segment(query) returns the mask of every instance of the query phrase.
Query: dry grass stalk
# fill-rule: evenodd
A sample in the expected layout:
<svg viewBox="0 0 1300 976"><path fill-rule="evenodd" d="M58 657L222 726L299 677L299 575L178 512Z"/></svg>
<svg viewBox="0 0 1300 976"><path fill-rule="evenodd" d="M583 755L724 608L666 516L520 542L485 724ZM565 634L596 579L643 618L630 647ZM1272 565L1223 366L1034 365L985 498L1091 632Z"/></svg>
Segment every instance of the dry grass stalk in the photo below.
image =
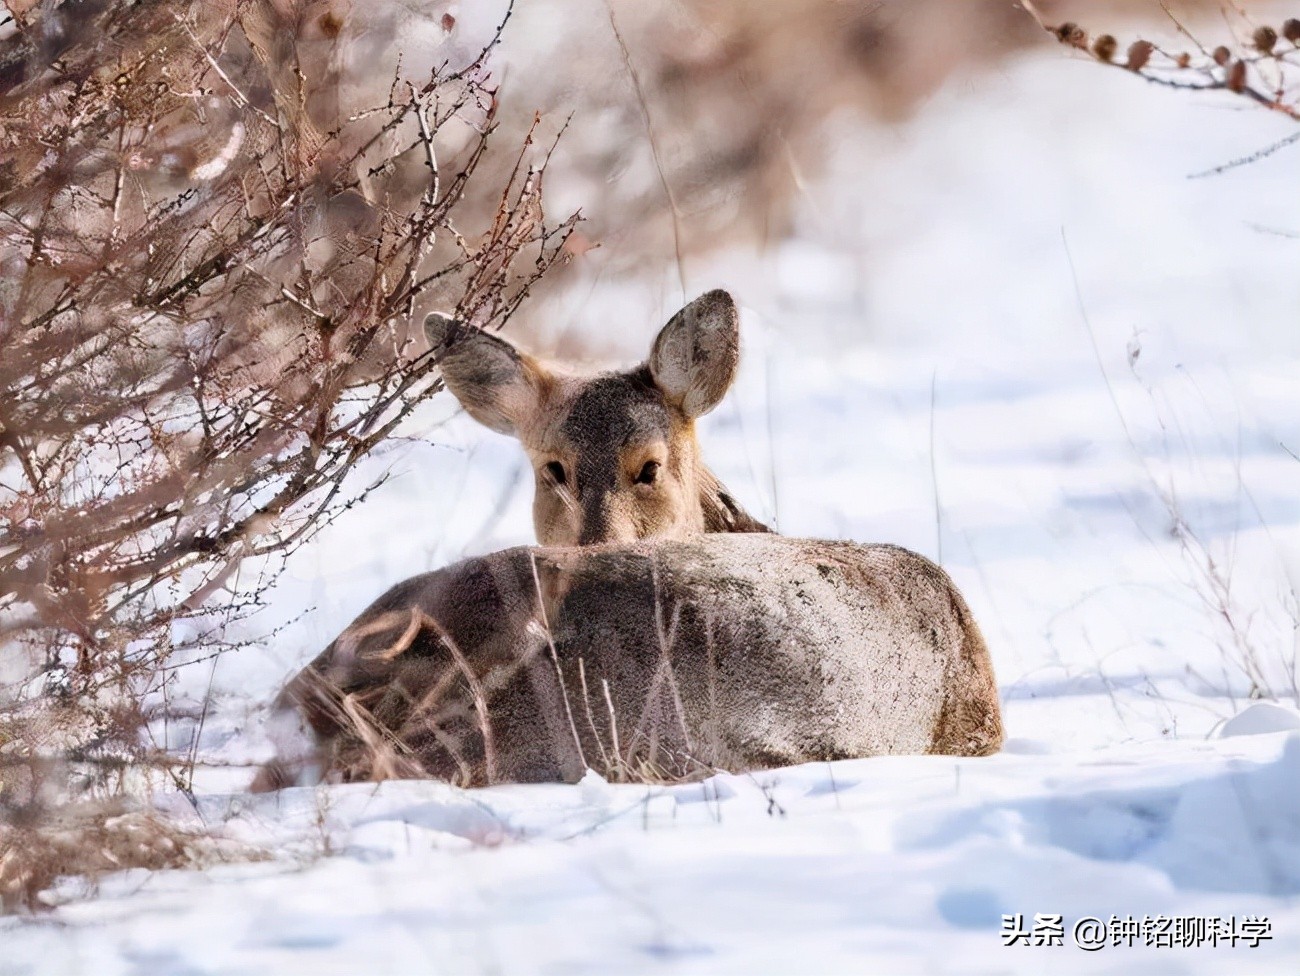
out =
<svg viewBox="0 0 1300 976"><path fill-rule="evenodd" d="M201 830L181 827L162 815L140 810L127 810L95 804L64 810L40 824L0 824L0 911L31 910L48 906L48 890L61 878L74 877L93 887L103 875L129 869L162 870L201 866L220 861L262 859L262 853L221 842Z"/></svg>

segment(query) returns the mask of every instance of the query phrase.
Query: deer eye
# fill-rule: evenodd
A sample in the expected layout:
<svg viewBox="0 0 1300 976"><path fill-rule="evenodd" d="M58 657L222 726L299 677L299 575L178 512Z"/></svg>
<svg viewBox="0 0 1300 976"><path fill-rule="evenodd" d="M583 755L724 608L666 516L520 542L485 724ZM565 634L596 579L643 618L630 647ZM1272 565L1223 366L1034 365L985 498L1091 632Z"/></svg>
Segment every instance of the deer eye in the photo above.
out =
<svg viewBox="0 0 1300 976"><path fill-rule="evenodd" d="M562 486L566 484L566 474L563 464L557 461L552 461L545 464L543 470L551 482L558 486Z"/></svg>
<svg viewBox="0 0 1300 976"><path fill-rule="evenodd" d="M660 469L660 464L655 461L647 461L642 467L635 479L636 484L650 485L655 483Z"/></svg>

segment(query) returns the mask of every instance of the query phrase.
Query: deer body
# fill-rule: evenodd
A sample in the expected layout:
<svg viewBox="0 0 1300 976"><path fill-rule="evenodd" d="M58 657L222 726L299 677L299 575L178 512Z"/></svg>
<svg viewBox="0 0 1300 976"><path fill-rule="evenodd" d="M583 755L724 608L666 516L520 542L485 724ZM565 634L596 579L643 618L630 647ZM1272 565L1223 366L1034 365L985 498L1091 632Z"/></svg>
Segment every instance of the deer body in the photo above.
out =
<svg viewBox="0 0 1300 976"><path fill-rule="evenodd" d="M565 549L517 548L470 560L403 582L381 597L287 687L281 703L306 718L308 737L287 751L262 785L294 783L308 765L345 780L429 775L463 785L577 779L590 767L610 778L682 778L722 769L736 771L804 762L890 754L983 755L997 750L1003 734L988 652L965 603L942 570L916 554L892 546L801 540L766 534L715 534L685 541Z"/></svg>
<svg viewBox="0 0 1300 976"><path fill-rule="evenodd" d="M898 546L781 538L750 517L700 461L693 420L717 404L734 377L738 356L737 316L729 295L712 291L681 311L662 330L645 365L586 379L553 372L501 340L436 315L425 321L447 385L475 419L520 439L536 470L535 524L542 547L504 550L406 580L379 599L287 686L278 703L287 739L254 788L272 788L299 781L310 768L331 778L364 779L425 774L470 786L501 781L574 780L591 767L612 778L680 778L723 769L736 771L802 762L901 753L988 754L999 749L1003 736L996 685L987 649L965 602L942 569Z"/></svg>

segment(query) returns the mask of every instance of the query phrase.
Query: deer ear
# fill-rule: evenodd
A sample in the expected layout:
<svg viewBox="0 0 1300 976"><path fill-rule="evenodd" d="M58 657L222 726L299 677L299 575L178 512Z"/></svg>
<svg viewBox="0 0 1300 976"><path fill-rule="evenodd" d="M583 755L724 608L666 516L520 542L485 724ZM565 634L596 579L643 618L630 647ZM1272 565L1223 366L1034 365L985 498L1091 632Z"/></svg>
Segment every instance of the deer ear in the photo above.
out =
<svg viewBox="0 0 1300 976"><path fill-rule="evenodd" d="M713 290L696 299L678 312L663 328L654 342L648 363L656 385L691 418L707 413L719 403L734 380L739 360L739 325L737 308L731 296L723 290Z"/></svg>
<svg viewBox="0 0 1300 976"><path fill-rule="evenodd" d="M528 419L536 414L545 384L545 372L537 362L498 337L439 313L433 313L426 317L424 325L426 335L438 360L445 385L474 419L497 432L517 436Z"/></svg>

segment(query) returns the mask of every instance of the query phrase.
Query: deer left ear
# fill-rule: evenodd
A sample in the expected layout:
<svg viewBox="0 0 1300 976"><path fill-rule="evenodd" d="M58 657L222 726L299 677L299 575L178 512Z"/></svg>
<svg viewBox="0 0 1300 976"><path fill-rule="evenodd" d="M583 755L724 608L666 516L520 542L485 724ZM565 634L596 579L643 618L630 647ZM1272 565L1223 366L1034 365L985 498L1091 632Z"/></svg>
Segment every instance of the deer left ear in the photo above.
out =
<svg viewBox="0 0 1300 976"><path fill-rule="evenodd" d="M539 363L496 336L438 313L432 313L424 321L426 336L437 355L445 385L474 419L495 431L518 437L520 431L536 414L547 383L547 373Z"/></svg>
<svg viewBox="0 0 1300 976"><path fill-rule="evenodd" d="M662 329L653 344L648 364L655 383L666 396L692 418L705 414L718 404L734 381L739 361L739 324L737 308L731 296L723 290L713 290L696 299L679 311Z"/></svg>

